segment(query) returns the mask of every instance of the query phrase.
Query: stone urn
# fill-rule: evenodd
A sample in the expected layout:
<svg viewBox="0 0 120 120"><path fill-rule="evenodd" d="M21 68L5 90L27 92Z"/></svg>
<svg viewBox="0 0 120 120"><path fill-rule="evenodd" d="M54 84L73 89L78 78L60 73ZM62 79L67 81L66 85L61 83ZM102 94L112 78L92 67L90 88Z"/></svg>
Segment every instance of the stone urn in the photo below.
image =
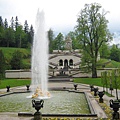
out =
<svg viewBox="0 0 120 120"><path fill-rule="evenodd" d="M78 90L77 89L78 84L74 84L74 90Z"/></svg>
<svg viewBox="0 0 120 120"><path fill-rule="evenodd" d="M91 92L94 91L94 86L92 85L90 85Z"/></svg>
<svg viewBox="0 0 120 120"><path fill-rule="evenodd" d="M114 111L112 115L113 118L111 118L116 120L120 118L119 115L119 111L118 113L120 106L120 105L118 101L113 101L112 99L108 102L110 102L110 106L113 110Z"/></svg>
<svg viewBox="0 0 120 120"><path fill-rule="evenodd" d="M32 100L32 106L37 110L34 114L34 120L42 120L42 113L38 111L42 108L43 108L43 105L44 101L42 100L38 101Z"/></svg>
<svg viewBox="0 0 120 120"><path fill-rule="evenodd" d="M99 102L102 103L103 103L103 98L104 92L103 91L99 91L98 94L99 98Z"/></svg>
<svg viewBox="0 0 120 120"><path fill-rule="evenodd" d="M26 85L27 89L27 91L29 91L30 85Z"/></svg>
<svg viewBox="0 0 120 120"><path fill-rule="evenodd" d="M94 89L94 96L97 96L98 88L99 87L95 88Z"/></svg>
<svg viewBox="0 0 120 120"><path fill-rule="evenodd" d="M7 90L8 93L10 90L10 86L6 86Z"/></svg>

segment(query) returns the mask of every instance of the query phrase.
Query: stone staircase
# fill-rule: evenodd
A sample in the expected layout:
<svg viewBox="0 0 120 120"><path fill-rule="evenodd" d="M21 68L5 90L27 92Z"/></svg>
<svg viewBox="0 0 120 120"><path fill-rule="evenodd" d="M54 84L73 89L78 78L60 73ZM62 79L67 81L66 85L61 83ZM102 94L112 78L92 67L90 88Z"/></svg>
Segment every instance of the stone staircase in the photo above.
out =
<svg viewBox="0 0 120 120"><path fill-rule="evenodd" d="M55 55L49 57L49 60L54 58L58 56L58 55L55 54Z"/></svg>

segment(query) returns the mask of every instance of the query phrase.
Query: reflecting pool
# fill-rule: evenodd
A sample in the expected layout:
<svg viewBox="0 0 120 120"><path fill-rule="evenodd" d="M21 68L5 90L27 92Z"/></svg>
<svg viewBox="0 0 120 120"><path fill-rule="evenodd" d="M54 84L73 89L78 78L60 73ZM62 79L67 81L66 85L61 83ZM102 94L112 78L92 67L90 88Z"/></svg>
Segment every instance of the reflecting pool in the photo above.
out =
<svg viewBox="0 0 120 120"><path fill-rule="evenodd" d="M90 112L88 104L84 93L79 93L64 91L50 91L50 92L52 96L50 99L45 99L44 101L44 105L42 109L41 110L42 113L47 114L90 114ZM0 98L0 112L35 112L35 110L32 106L32 99L28 99L25 97L30 95L30 93L20 93L18 94L13 94L1 97Z"/></svg>

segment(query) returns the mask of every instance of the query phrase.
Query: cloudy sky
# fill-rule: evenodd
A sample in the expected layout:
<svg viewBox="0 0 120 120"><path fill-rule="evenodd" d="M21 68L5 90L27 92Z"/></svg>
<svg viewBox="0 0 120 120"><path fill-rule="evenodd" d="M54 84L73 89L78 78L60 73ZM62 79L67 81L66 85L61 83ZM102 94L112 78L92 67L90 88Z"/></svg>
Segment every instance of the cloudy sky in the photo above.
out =
<svg viewBox="0 0 120 120"><path fill-rule="evenodd" d="M44 10L45 14L46 22L48 30L50 28L52 28L52 30L57 32L66 33L72 30L76 24L77 16L81 9L83 9L85 4L87 3L88 4L96 2L101 4L103 9L105 9L105 11L109 11L110 13L107 14L106 17L109 21L109 22L108 26L111 32L120 32L120 0L79 0L0 0L0 17L1 15L3 19L3 21L6 17L8 21L9 22L13 16L15 19L16 15L23 26L24 25L24 21L27 20L29 25L29 27L32 23L34 27L35 21L35 20L38 8L40 9L38 10Z"/></svg>

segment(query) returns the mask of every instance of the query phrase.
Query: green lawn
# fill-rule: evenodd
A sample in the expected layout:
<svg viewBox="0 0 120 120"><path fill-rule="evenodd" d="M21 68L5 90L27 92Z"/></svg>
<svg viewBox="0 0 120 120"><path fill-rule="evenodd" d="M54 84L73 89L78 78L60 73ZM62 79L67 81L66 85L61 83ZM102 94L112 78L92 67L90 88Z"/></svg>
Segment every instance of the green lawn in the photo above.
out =
<svg viewBox="0 0 120 120"><path fill-rule="evenodd" d="M31 80L29 79L30 80L24 79L3 79L5 80L0 80L0 89L5 88L6 88L6 86L10 85L10 87L22 86L26 86L27 84L31 84Z"/></svg>
<svg viewBox="0 0 120 120"><path fill-rule="evenodd" d="M6 88L6 86L10 85L10 87L23 86L29 84L31 84L31 80L30 79L26 80L28 79L3 79L5 80L0 80L0 89L5 88ZM101 78L75 78L74 81L76 83L90 84L91 86L91 84L99 86L102 86L101 82Z"/></svg>
<svg viewBox="0 0 120 120"><path fill-rule="evenodd" d="M90 85L102 86L101 82L101 78L74 78L74 82L77 83L89 84Z"/></svg>
<svg viewBox="0 0 120 120"><path fill-rule="evenodd" d="M74 82L76 83L80 83L92 85L104 87L103 86L101 82L101 78L74 78ZM120 86L118 86L118 89L120 89ZM109 86L109 85L108 84L108 86Z"/></svg>

